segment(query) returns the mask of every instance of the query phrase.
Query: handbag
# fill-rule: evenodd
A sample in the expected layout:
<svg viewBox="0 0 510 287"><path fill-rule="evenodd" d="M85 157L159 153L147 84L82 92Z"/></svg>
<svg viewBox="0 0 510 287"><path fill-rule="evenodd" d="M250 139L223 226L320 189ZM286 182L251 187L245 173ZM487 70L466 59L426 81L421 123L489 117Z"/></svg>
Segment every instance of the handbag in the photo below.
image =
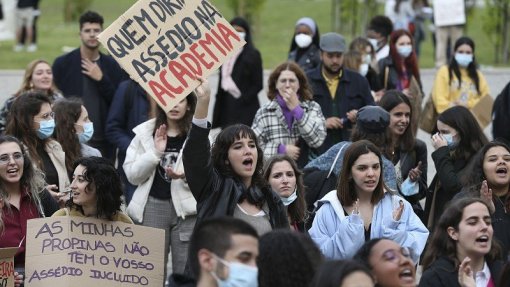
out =
<svg viewBox="0 0 510 287"><path fill-rule="evenodd" d="M424 131L428 133L433 133L436 128L437 119L439 115L437 112L434 104L432 95L430 95L427 100L423 109L420 116L420 123L419 127Z"/></svg>

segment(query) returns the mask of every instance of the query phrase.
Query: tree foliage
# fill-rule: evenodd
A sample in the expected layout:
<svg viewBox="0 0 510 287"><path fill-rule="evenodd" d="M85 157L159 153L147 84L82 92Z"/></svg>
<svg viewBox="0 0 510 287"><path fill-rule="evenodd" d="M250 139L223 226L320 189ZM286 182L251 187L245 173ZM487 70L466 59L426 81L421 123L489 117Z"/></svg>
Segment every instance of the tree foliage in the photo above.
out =
<svg viewBox="0 0 510 287"><path fill-rule="evenodd" d="M259 17L264 5L266 2L266 0L227 0L227 4L230 9L234 12L234 15L245 18L254 28L255 34L259 23Z"/></svg>
<svg viewBox="0 0 510 287"><path fill-rule="evenodd" d="M365 34L366 26L371 18L377 14L378 9L377 0L332 0L332 30L352 37Z"/></svg>
<svg viewBox="0 0 510 287"><path fill-rule="evenodd" d="M509 59L509 34L508 30L510 29L510 0L485 0L485 6L482 26L484 31L488 36L494 46L494 62L507 64Z"/></svg>
<svg viewBox="0 0 510 287"><path fill-rule="evenodd" d="M91 5L93 1L94 0L65 0L64 7L64 21L67 23L75 21L79 19L80 15L82 15Z"/></svg>

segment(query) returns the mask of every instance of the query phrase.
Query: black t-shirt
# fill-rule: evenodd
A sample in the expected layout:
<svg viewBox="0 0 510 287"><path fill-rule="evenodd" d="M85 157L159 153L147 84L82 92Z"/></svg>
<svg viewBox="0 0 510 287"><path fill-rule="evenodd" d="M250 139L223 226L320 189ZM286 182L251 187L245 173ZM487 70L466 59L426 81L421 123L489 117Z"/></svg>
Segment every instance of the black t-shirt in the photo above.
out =
<svg viewBox="0 0 510 287"><path fill-rule="evenodd" d="M37 148L37 152L42 161L43 165L43 172L45 173L45 177L46 183L50 185L54 184L58 186L59 186L59 182L58 173L51 159L46 151L45 151L43 146L38 146Z"/></svg>
<svg viewBox="0 0 510 287"><path fill-rule="evenodd" d="M152 186L149 194L153 197L159 199L170 199L171 197L170 187L171 183L171 178L165 178L166 173L162 165L163 164L167 166L173 166L177 160L180 150L181 150L186 138L185 136L171 137L167 136L167 145L166 143L165 153L160 160L160 164L156 168L156 172Z"/></svg>

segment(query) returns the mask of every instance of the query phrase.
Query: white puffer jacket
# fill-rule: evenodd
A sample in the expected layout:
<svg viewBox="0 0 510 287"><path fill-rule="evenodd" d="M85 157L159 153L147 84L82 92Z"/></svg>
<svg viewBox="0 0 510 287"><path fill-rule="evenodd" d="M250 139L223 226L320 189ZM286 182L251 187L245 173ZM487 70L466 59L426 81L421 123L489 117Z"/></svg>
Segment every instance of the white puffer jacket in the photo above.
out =
<svg viewBox="0 0 510 287"><path fill-rule="evenodd" d="M127 178L130 183L138 186L128 206L126 211L133 220L138 223L142 223L145 206L153 183L157 167L163 154L155 149L153 137L153 132L155 123L155 119L151 119L136 126L133 130L135 136L127 149L125 161L123 167ZM196 202L185 180L179 180L172 180L171 187L171 197L177 216L184 218L189 215L196 215ZM182 148L176 163L176 172L184 172L182 161Z"/></svg>

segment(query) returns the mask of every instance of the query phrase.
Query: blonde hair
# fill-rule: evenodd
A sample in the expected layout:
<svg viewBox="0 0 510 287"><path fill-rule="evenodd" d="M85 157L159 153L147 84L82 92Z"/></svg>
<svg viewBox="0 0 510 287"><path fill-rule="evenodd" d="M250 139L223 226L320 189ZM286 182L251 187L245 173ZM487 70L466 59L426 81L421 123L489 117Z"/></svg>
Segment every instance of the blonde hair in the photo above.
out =
<svg viewBox="0 0 510 287"><path fill-rule="evenodd" d="M25 92L29 91L33 89L32 78L35 69L38 64L42 63L46 64L51 67L50 63L45 60L41 59L36 59L28 64L24 74L22 83L20 89L16 92L15 96L18 96ZM54 81L52 81L52 83L51 88L47 91L45 91L45 94L50 97L57 93L58 89L56 87L54 83Z"/></svg>

